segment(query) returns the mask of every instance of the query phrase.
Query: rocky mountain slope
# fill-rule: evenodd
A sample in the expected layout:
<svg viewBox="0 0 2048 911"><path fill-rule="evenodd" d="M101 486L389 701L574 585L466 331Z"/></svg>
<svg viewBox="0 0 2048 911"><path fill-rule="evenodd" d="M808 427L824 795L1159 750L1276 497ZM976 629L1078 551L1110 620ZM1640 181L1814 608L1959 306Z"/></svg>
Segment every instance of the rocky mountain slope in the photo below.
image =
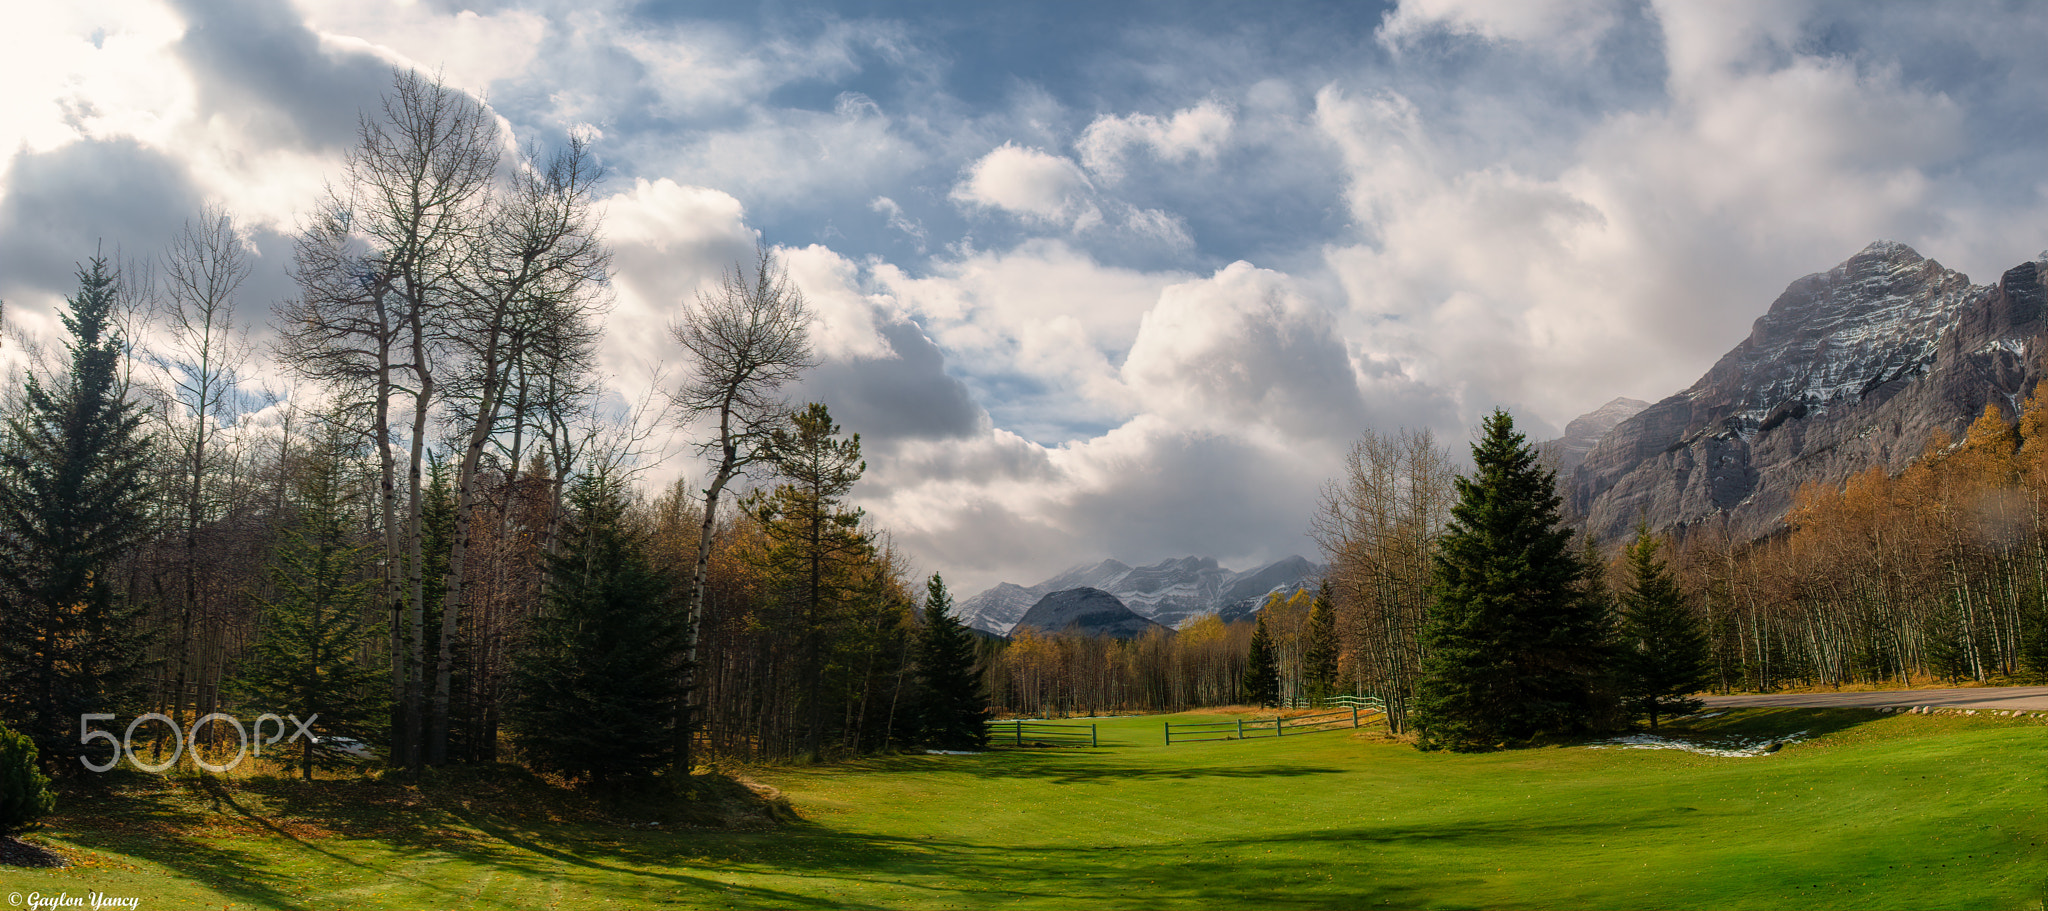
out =
<svg viewBox="0 0 2048 911"><path fill-rule="evenodd" d="M1289 595L1319 579L1325 567L1296 555L1244 572L1234 572L1220 566L1214 558L1188 556L1136 568L1114 560L1076 567L1030 587L1003 582L960 603L959 614L969 625L990 632L1007 634L1039 600L1051 593L1079 588L1095 588L1110 594L1141 617L1175 628L1199 616L1225 612L1248 617L1271 592L1279 590Z"/></svg>
<svg viewBox="0 0 2048 911"><path fill-rule="evenodd" d="M1577 417L1568 424L1561 438L1537 443L1537 450L1562 478L1569 478L1601 439L1618 424L1649 407L1650 403L1626 397L1618 397L1592 412Z"/></svg>
<svg viewBox="0 0 2048 911"><path fill-rule="evenodd" d="M2011 413L2041 375L2048 254L2008 270L1995 284L1982 286L1899 243L1880 241L1831 270L1797 279L1780 295L1746 338L1689 388L1621 421L1605 434L1569 475L1567 506L1598 536L1617 539L1645 515L1654 528L1682 528L1723 521L1740 540L1761 537L1779 528L1797 488L1807 481L1836 481L1875 464L1896 472L1918 456L1937 427L1958 435L1991 402Z"/></svg>
<svg viewBox="0 0 2048 911"><path fill-rule="evenodd" d="M1165 627L1134 612L1113 595L1096 588L1084 587L1057 591L1046 595L1029 608L1013 629L1031 628L1046 633L1060 633L1071 629L1086 634L1124 639L1135 638Z"/></svg>

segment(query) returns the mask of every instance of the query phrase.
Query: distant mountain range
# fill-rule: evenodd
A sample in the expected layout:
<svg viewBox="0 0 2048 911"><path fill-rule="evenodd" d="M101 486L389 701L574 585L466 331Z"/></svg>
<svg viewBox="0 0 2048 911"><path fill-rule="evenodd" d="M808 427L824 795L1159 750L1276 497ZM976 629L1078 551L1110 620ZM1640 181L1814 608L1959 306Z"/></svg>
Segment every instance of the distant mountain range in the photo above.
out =
<svg viewBox="0 0 2048 911"><path fill-rule="evenodd" d="M1027 628L1047 633L1059 633L1072 628L1088 634L1124 639L1137 638L1155 629L1165 630L1164 626L1134 612L1113 595L1091 586L1054 592L1035 603L1012 628L1011 632Z"/></svg>
<svg viewBox="0 0 2048 911"><path fill-rule="evenodd" d="M1222 568L1214 558L1188 556L1136 568L1114 560L1075 567L1035 585L1023 586L1005 582L961 602L958 611L968 626L1004 636L1049 595L1087 588L1109 596L1138 617L1167 627L1178 627L1195 618L1214 613L1230 621L1252 616L1271 592L1280 591L1288 596L1319 581L1326 567L1296 555L1242 573Z"/></svg>
<svg viewBox="0 0 2048 911"><path fill-rule="evenodd" d="M1835 483L1872 466L1896 473L1918 458L1937 429L1958 438L1987 405L1996 405L2010 418L2041 376L2048 319L2048 253L2005 271L1995 284L1981 285L1902 244L1880 240L1834 268L1795 280L1755 323L1752 332L1689 388L1648 406L1621 398L1570 424L1565 438L1539 445L1559 471L1568 511L1596 536L1612 542L1643 519L1660 531L1723 523L1738 541L1756 540L1779 530L1800 484Z"/></svg>

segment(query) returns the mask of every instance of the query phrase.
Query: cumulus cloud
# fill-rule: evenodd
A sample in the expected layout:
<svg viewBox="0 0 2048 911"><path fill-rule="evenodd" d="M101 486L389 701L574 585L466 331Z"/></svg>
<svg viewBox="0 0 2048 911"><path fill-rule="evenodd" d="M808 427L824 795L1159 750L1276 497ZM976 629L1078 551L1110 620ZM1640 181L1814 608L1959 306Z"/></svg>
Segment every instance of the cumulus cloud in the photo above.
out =
<svg viewBox="0 0 2048 911"><path fill-rule="evenodd" d="M1122 178L1125 157L1132 149L1147 148L1162 161L1180 163L1196 157L1213 161L1230 136L1235 116L1230 108L1210 98L1165 118L1143 113L1126 116L1104 115L1090 124L1076 144L1082 162L1090 172L1112 181Z"/></svg>
<svg viewBox="0 0 2048 911"><path fill-rule="evenodd" d="M1312 303L1287 276L1237 261L1209 278L1169 286L1144 318L1121 372L1149 411L1183 426L1215 432L1241 432L1262 425L1284 438L1351 437L1364 423L1365 412L1348 354L1329 311Z"/></svg>
<svg viewBox="0 0 2048 911"><path fill-rule="evenodd" d="M1090 201L1092 186L1084 173L1072 160L1034 148L1005 143L969 166L962 181L954 187L950 197L964 205L1000 210L1031 220L1080 230L1101 222L1101 211Z"/></svg>

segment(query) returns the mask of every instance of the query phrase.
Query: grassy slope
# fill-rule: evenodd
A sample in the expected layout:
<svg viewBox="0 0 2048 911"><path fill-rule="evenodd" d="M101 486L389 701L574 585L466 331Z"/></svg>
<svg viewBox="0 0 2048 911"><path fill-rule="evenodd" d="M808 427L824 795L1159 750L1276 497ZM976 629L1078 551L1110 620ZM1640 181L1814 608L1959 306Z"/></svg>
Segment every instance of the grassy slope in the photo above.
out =
<svg viewBox="0 0 2048 911"><path fill-rule="evenodd" d="M1159 747L1158 718L1105 721L1103 749L899 757L759 775L785 790L808 822L776 832L653 832L584 815L550 819L544 792L457 787L423 795L372 783L336 784L310 794L288 782L247 782L230 791L187 782L69 816L42 837L88 857L90 865L63 871L0 871L0 890L140 895L146 907L723 907L1236 907L1703 907L2040 908L2048 880L2048 817L2043 816L2048 728L2035 718L1884 716L1862 711L1752 710L1701 723L1705 734L1757 734L1807 729L1819 736L1767 757L1728 760L1670 751L1544 749L1472 756L1427 754L1338 732L1285 739Z"/></svg>

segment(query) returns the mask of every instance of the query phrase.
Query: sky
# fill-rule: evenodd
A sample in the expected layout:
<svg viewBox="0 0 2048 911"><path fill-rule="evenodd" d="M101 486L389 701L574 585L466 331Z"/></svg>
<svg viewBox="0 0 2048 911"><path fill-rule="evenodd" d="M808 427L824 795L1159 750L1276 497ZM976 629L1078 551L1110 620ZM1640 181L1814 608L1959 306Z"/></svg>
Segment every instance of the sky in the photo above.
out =
<svg viewBox="0 0 2048 911"><path fill-rule="evenodd" d="M1657 401L1686 387L1741 338L1785 285L1881 239L1901 241L1983 283L2048 247L2048 4L1430 0L1383 3L694 3L557 0L113 0L61 3L7 0L0 75L0 290L13 340L50 336L77 265L99 248L147 258L209 204L234 213L255 269L236 307L262 344L272 303L291 296L291 240L399 67L426 70L486 101L523 146L548 149L584 136L608 172L600 206L614 261L601 369L615 401L637 402L685 366L666 329L685 302L760 243L776 251L811 303L820 361L791 399L822 402L862 442L868 470L853 497L920 573L939 571L964 595L1004 580L1029 585L1077 563L1209 555L1240 571L1295 553L1318 557L1307 529L1320 491L1361 433L1424 429L1461 448L1481 415L1503 406L1535 440L1619 395ZM704 474L683 427L645 467L648 485Z"/></svg>

